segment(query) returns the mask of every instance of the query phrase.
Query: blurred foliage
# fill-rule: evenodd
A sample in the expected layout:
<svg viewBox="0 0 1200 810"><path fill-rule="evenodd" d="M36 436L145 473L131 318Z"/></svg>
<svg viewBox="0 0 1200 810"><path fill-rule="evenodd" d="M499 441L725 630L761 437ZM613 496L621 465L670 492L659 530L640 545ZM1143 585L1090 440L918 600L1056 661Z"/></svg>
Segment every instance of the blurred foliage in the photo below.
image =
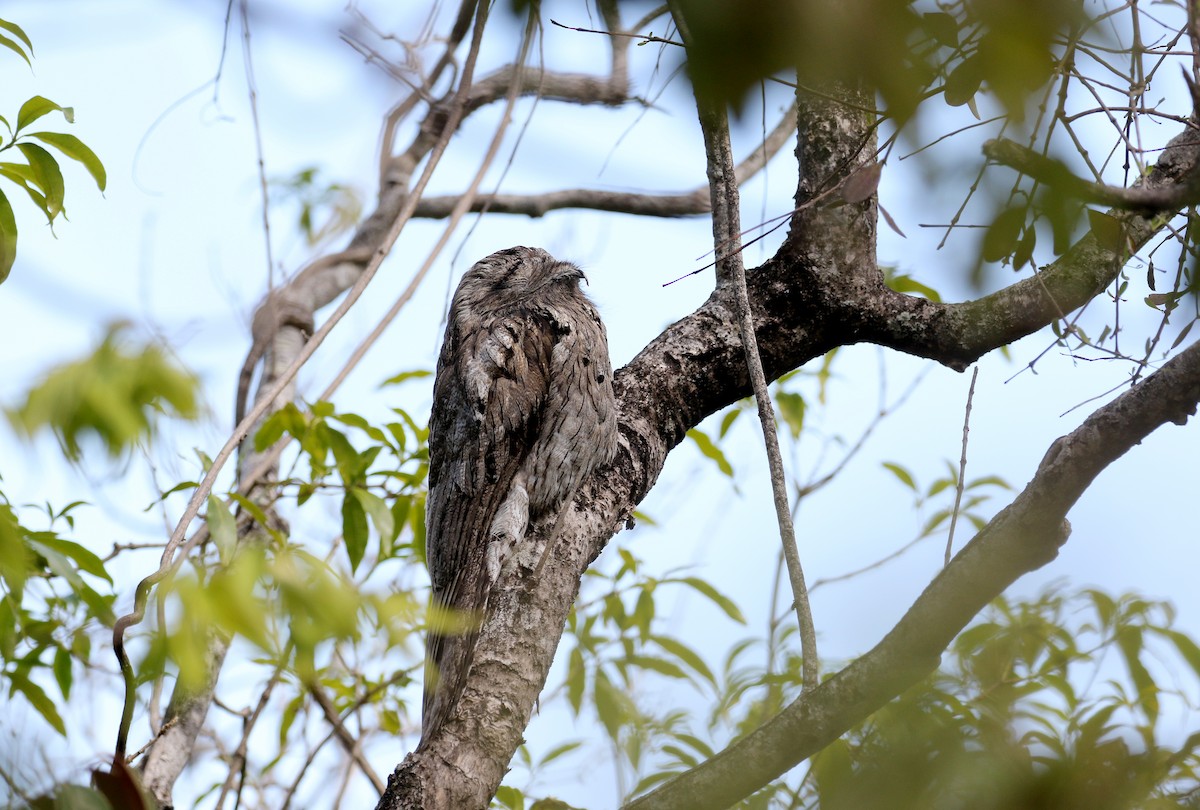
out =
<svg viewBox="0 0 1200 810"><path fill-rule="evenodd" d="M731 3L720 0L679 0L689 33L688 72L698 90L740 108L747 95L764 79L795 76L802 87L822 91L836 86L869 88L879 95L883 113L902 126L924 100L938 93L950 105L970 104L984 86L1017 118L1023 118L1027 96L1044 85L1054 73L1057 60L1053 49L1057 40L1083 23L1083 6L1075 0L972 0L968 2L928 3L891 0L851 0L847 2L814 2L765 0Z"/></svg>
<svg viewBox="0 0 1200 810"><path fill-rule="evenodd" d="M58 703L42 685L53 683L62 701L69 699L77 669L91 665L92 640L89 634L95 625L112 626L113 581L102 560L90 550L59 533L59 526L68 531L75 529L74 511L83 504L76 502L56 510L48 504L38 509L28 507L20 512L41 514L36 522L44 527L35 529L18 521L19 511L0 490L0 682L7 682L9 699L20 696L60 735L68 734ZM91 582L102 583L100 591Z"/></svg>
<svg viewBox="0 0 1200 810"><path fill-rule="evenodd" d="M186 419L194 419L199 415L196 378L180 369L156 345L130 346L125 336L127 325L113 325L94 353L84 359L64 364L48 372L42 381L28 393L21 405L5 411L11 423L23 436L30 437L42 428L48 427L59 441L68 459L78 461L82 454L82 443L90 439L98 440L111 457L116 457L153 434L155 415L162 413Z"/></svg>
<svg viewBox="0 0 1200 810"><path fill-rule="evenodd" d="M288 177L274 179L271 184L278 201L298 207L297 227L309 248L316 247L339 235L346 233L358 223L362 215L362 197L354 188L342 184L323 181L318 167L307 167Z"/></svg>
<svg viewBox="0 0 1200 810"><path fill-rule="evenodd" d="M39 141L65 157L78 162L88 171L102 192L106 187L106 171L93 151L74 135L49 131L28 132L27 127L51 112L60 112L68 123L74 123L74 108L61 106L43 96L33 96L21 105L15 118L15 127L5 116L0 116L0 123L7 133L7 139L0 133L0 155L15 148L21 157L21 161L7 160L0 160L0 177L23 189L51 226L59 215L64 215L65 184L58 161L53 153L34 141ZM8 277L16 257L17 229L13 209L4 189L0 187L0 284ZM21 57L32 70L33 45L30 39L19 25L0 18L0 46Z"/></svg>

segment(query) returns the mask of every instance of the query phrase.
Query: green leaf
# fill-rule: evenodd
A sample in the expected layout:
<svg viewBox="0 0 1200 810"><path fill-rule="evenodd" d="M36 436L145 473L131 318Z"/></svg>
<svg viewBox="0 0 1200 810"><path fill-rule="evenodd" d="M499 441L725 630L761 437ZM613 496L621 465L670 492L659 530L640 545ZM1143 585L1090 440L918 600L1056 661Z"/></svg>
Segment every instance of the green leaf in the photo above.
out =
<svg viewBox="0 0 1200 810"><path fill-rule="evenodd" d="M64 700L69 699L72 682L72 658L69 650L63 647L58 647L55 652L52 668L57 683Z"/></svg>
<svg viewBox="0 0 1200 810"><path fill-rule="evenodd" d="M341 510L343 526L343 536L352 572L356 570L364 555L367 546L368 534L367 516L359 500L351 494L354 490L350 490L343 499Z"/></svg>
<svg viewBox="0 0 1200 810"><path fill-rule="evenodd" d="M75 562L79 569L104 580L111 584L113 581L105 569L102 561L98 556L86 548L76 543L57 537L52 538L43 538L42 542L58 551Z"/></svg>
<svg viewBox="0 0 1200 810"><path fill-rule="evenodd" d="M889 288L899 293L916 293L936 303L941 303L940 294L934 289L917 281L907 274L888 276L885 281Z"/></svg>
<svg viewBox="0 0 1200 810"><path fill-rule="evenodd" d="M931 534L944 522L951 516L951 510L947 509L943 509L934 514L928 519L919 536L924 537Z"/></svg>
<svg viewBox="0 0 1200 810"><path fill-rule="evenodd" d="M402 372L385 380L380 386L398 385L409 380L426 378L432 375L431 371L424 369L418 369Z"/></svg>
<svg viewBox="0 0 1200 810"><path fill-rule="evenodd" d="M968 58L961 63L948 75L943 92L946 103L950 106L960 106L972 100L981 87L984 77L983 67L979 58Z"/></svg>
<svg viewBox="0 0 1200 810"><path fill-rule="evenodd" d="M58 786L54 794L54 810L113 810L113 806L100 791L81 785L67 784ZM133 810L142 810L136 806L132 806ZM145 802L141 807L146 807Z"/></svg>
<svg viewBox="0 0 1200 810"><path fill-rule="evenodd" d="M957 48L959 43L958 30L958 25L954 16L950 14L941 12L931 12L922 15L922 24L925 29L935 41L944 46L951 48Z"/></svg>
<svg viewBox="0 0 1200 810"><path fill-rule="evenodd" d="M207 498L206 520L210 534L216 546L222 564L227 565L233 560L237 542L237 533L236 520L222 500L211 494Z"/></svg>
<svg viewBox="0 0 1200 810"><path fill-rule="evenodd" d="M709 583L702 579L695 577L686 577L678 580L668 580L672 581L678 581L688 585L707 597L725 612L727 616L740 624L745 624L746 620L737 605L730 599L719 592Z"/></svg>
<svg viewBox="0 0 1200 810"><path fill-rule="evenodd" d="M20 132L27 125L53 111L62 111L68 122L73 122L73 109L65 108L41 96L34 96L26 101L22 106L18 114L16 131Z"/></svg>
<svg viewBox="0 0 1200 810"><path fill-rule="evenodd" d="M735 421L742 414L742 409L738 407L731 407L721 419L720 426L718 433L718 438L723 440Z"/></svg>
<svg viewBox="0 0 1200 810"><path fill-rule="evenodd" d="M14 214L6 195L0 189L0 283L4 282L7 278L15 261L17 240L17 229Z"/></svg>
<svg viewBox="0 0 1200 810"><path fill-rule="evenodd" d="M602 670L597 670L594 688L594 703L599 718L611 739L615 741L619 739L620 728L625 722L627 715L622 693L612 684L606 673Z"/></svg>
<svg viewBox="0 0 1200 810"><path fill-rule="evenodd" d="M774 396L781 416L789 428L790 434L793 440L798 439L803 429L806 406L805 400L799 393L780 391Z"/></svg>
<svg viewBox="0 0 1200 810"><path fill-rule="evenodd" d="M1134 626L1126 625L1117 629L1116 640L1132 680L1138 691L1138 703L1145 712L1147 717L1152 723L1156 721L1158 714L1158 686L1140 659L1143 645L1142 628Z"/></svg>
<svg viewBox="0 0 1200 810"><path fill-rule="evenodd" d="M25 45L29 50L31 55L33 52L33 46L30 39L20 26L7 20L0 19L0 29L8 31L17 36Z"/></svg>
<svg viewBox="0 0 1200 810"><path fill-rule="evenodd" d="M65 156L81 163L94 179L98 187L103 192L106 188L106 171L102 163L92 150L76 137L70 134L50 132L28 133L28 137L36 138L56 148Z"/></svg>
<svg viewBox="0 0 1200 810"><path fill-rule="evenodd" d="M1120 220L1109 214L1091 209L1087 209L1087 214L1091 231L1100 246L1114 254L1123 255L1127 249L1127 242L1123 224Z"/></svg>
<svg viewBox="0 0 1200 810"><path fill-rule="evenodd" d="M586 672L581 649L577 646L572 649L569 659L566 683L568 701L577 717L582 707L582 699L586 683Z"/></svg>
<svg viewBox="0 0 1200 810"><path fill-rule="evenodd" d="M1024 206L1017 206L1002 211L988 228L984 236L981 251L982 259L987 262L997 262L1012 254L1016 247L1020 233L1025 224L1026 210Z"/></svg>
<svg viewBox="0 0 1200 810"><path fill-rule="evenodd" d="M497 788L495 798L502 806L511 810L524 810L525 806L524 794L519 789L506 785L502 785Z"/></svg>
<svg viewBox="0 0 1200 810"><path fill-rule="evenodd" d="M375 526L377 532L384 541L389 543L396 537L396 525L392 514L383 499L364 489L352 488L351 492L358 501Z"/></svg>
<svg viewBox="0 0 1200 810"><path fill-rule="evenodd" d="M559 745L553 748L540 759L539 765L543 766L581 747L582 741L571 741Z"/></svg>
<svg viewBox="0 0 1200 810"><path fill-rule="evenodd" d="M697 446L703 455L714 461L721 472L729 477L733 477L733 469L723 453L711 440L706 434L698 429L691 429L686 434Z"/></svg>
<svg viewBox="0 0 1200 810"><path fill-rule="evenodd" d="M699 655L688 646L673 638L662 636L651 636L651 640L668 652L680 659L716 688L717 683L714 675Z"/></svg>
<svg viewBox="0 0 1200 810"><path fill-rule="evenodd" d="M906 486L915 492L917 491L917 486L911 474L907 469L900 465L892 462L885 462L881 465L891 472Z"/></svg>
<svg viewBox="0 0 1200 810"><path fill-rule="evenodd" d="M1178 651L1195 673L1200 678L1200 647L1188 636L1177 631L1164 628L1157 631L1172 641Z"/></svg>
<svg viewBox="0 0 1200 810"><path fill-rule="evenodd" d="M19 55L31 68L32 66L31 59L19 45L7 37L0 36L0 46L8 49Z"/></svg>
<svg viewBox="0 0 1200 810"><path fill-rule="evenodd" d="M40 686L32 682L21 670L14 670L7 673L11 686L11 691L23 694L35 710L61 735L66 738L65 725L56 707Z"/></svg>
<svg viewBox="0 0 1200 810"><path fill-rule="evenodd" d="M237 503L239 507L245 511L261 526L265 528L269 527L270 523L264 510L256 503L240 493L232 492L230 495L231 499Z"/></svg>
<svg viewBox="0 0 1200 810"><path fill-rule="evenodd" d="M44 196L42 208L51 222L62 211L65 197L65 184L57 160L43 147L30 143L17 143L17 147L24 155L28 162L30 179L41 191Z"/></svg>
<svg viewBox="0 0 1200 810"><path fill-rule="evenodd" d="M628 664L659 673L676 679L688 679L687 673L677 665L666 660L649 656L632 655L623 659Z"/></svg>

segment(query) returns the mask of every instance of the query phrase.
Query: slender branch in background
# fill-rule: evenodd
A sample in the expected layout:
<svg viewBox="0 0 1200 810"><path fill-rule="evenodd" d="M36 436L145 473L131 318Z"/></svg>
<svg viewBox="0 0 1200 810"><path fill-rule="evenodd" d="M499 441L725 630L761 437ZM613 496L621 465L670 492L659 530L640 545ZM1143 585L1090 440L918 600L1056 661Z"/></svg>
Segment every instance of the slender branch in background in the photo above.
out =
<svg viewBox="0 0 1200 810"><path fill-rule="evenodd" d="M522 83L516 80L510 88L504 112L478 170L466 190L457 197L455 204L449 215L449 221L438 240L410 282L371 332L359 344L323 393L320 399L327 400L357 365L416 292L417 288L449 241L463 216L472 209L479 200L478 190L497 154L512 119L512 113L521 90ZM523 67L527 58L536 22L536 15L531 14L518 57L518 65Z"/></svg>
<svg viewBox="0 0 1200 810"><path fill-rule="evenodd" d="M808 690L818 685L820 669L815 628L791 518L786 479L778 438L776 419L759 352L748 292L740 241L740 197L732 153L727 116L723 105L707 100L698 89L696 95L697 109L705 144L713 214L713 232L718 289L731 284L744 352L763 433L771 476L773 498L780 535L792 590L802 646L802 690ZM677 0L671 0L671 9L681 36L687 43L690 37Z"/></svg>
<svg viewBox="0 0 1200 810"><path fill-rule="evenodd" d="M332 727L343 748L353 761L371 782L378 794L382 794L386 788L386 784L375 771L364 756L358 739L354 737L345 726L334 705L318 682L309 683L309 692L320 707L327 721Z"/></svg>
<svg viewBox="0 0 1200 810"><path fill-rule="evenodd" d="M243 55L252 125L254 135L260 191L262 200L262 218L266 257L268 268L268 286L272 289L275 285L275 270L269 216L270 207L269 194L257 101L257 91L252 58L250 25L247 0L241 0L239 7L243 33Z"/></svg>
<svg viewBox="0 0 1200 810"><path fill-rule="evenodd" d="M125 677L127 693L116 749L117 758L123 758L135 699L135 684L131 667L124 653L124 631L142 620L149 591L179 563L173 556L184 540L184 535L211 491L217 475L249 430L281 394L334 327L357 301L374 276L415 209L417 203L466 111L475 65L480 49L483 28L487 17L488 3L479 3L475 31L453 102L419 179L398 215L387 230L363 271L333 313L312 336L266 394L259 397L218 454L190 500L164 551L158 570L141 581L136 589L134 611L118 619L113 630L114 651Z"/></svg>
<svg viewBox="0 0 1200 810"><path fill-rule="evenodd" d="M945 552L944 565L949 566L952 555L953 541L965 484L965 472L967 464L967 454L970 416L972 408L975 385L978 373L978 365L976 364L973 370L965 409L959 470L955 497Z"/></svg>
<svg viewBox="0 0 1200 810"><path fill-rule="evenodd" d="M1169 187L1151 188L1141 185L1118 187L1085 180L1075 175L1061 162L1044 156L1008 139L996 139L985 143L983 149L985 155L993 161L1010 167L1036 180L1084 201L1106 205L1140 214L1164 213L1200 203L1200 176L1193 175Z"/></svg>

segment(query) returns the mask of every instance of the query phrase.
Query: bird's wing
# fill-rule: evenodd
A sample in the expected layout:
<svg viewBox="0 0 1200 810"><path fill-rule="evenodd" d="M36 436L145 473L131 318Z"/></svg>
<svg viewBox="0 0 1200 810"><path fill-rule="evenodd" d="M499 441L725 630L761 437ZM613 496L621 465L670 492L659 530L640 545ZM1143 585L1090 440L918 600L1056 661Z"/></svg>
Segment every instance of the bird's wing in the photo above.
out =
<svg viewBox="0 0 1200 810"><path fill-rule="evenodd" d="M432 583L430 630L427 634L427 662L423 738L443 722L463 690L489 587L485 561L490 526L537 436L548 391L551 354L558 337L554 324L535 312L515 308L479 324L452 316L439 360L429 438L430 462L426 552Z"/></svg>

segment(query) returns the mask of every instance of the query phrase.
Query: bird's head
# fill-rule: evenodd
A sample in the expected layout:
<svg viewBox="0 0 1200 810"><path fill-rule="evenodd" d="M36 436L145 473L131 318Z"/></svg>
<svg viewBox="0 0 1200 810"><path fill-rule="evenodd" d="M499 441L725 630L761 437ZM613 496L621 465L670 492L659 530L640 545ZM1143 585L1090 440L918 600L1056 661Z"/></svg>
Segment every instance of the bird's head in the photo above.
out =
<svg viewBox="0 0 1200 810"><path fill-rule="evenodd" d="M543 249L517 246L494 253L479 261L468 270L460 283L456 298L469 299L474 306L490 309L532 299L555 298L561 295L574 296L579 294L579 282L587 278L575 264L556 259Z"/></svg>

